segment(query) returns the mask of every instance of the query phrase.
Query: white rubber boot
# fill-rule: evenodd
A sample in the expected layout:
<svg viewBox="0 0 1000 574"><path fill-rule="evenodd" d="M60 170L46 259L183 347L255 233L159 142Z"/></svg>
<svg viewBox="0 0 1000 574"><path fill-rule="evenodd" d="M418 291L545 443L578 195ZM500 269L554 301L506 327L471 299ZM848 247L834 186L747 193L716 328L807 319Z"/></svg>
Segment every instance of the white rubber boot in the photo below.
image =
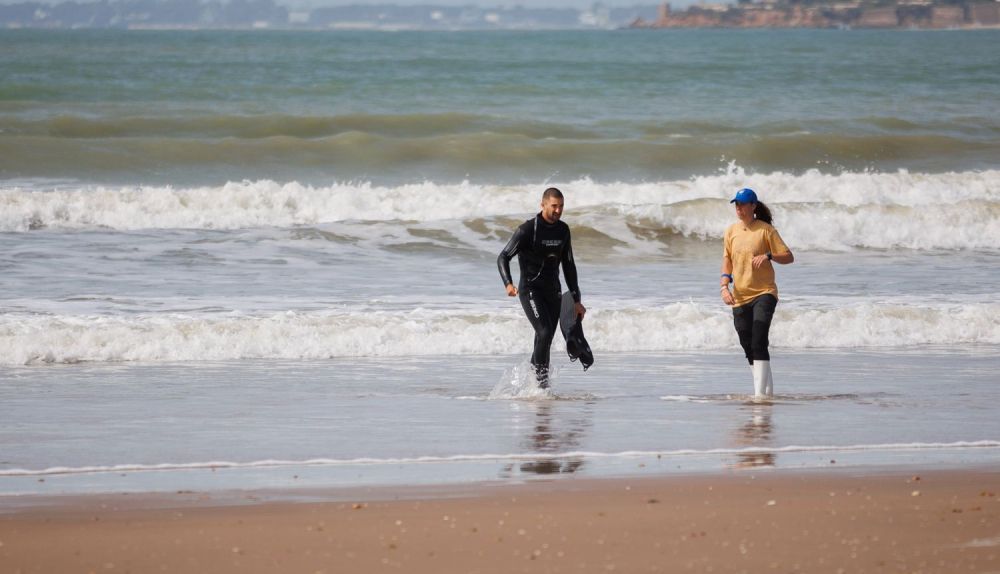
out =
<svg viewBox="0 0 1000 574"><path fill-rule="evenodd" d="M762 399L767 397L767 386L770 369L769 361L763 360L755 360L753 364L754 394L754 399Z"/></svg>
<svg viewBox="0 0 1000 574"><path fill-rule="evenodd" d="M772 371L770 366L769 361L766 361L767 365L765 368L766 374L765 394L768 398L773 397L773 378Z"/></svg>

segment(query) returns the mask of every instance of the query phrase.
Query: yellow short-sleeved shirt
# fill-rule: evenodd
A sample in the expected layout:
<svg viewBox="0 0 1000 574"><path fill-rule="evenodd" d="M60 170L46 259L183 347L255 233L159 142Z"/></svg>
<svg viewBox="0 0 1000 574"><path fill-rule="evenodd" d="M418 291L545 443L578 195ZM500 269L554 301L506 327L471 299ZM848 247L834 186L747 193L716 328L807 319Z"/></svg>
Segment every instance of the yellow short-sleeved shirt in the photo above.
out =
<svg viewBox="0 0 1000 574"><path fill-rule="evenodd" d="M776 230L770 225L762 221L755 220L749 225L745 225L742 221L732 224L726 231L724 239L724 255L732 261L733 291L736 306L746 305L761 295L769 293L778 296L773 264L769 261L757 269L753 269L752 260L754 256L768 253L781 254L790 252Z"/></svg>

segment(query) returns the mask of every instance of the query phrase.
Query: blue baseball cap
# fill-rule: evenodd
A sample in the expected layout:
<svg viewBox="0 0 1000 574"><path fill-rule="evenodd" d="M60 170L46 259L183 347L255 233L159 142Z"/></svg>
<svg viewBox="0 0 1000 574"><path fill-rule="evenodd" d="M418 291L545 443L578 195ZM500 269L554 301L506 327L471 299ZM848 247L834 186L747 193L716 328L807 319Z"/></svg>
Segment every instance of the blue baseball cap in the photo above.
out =
<svg viewBox="0 0 1000 574"><path fill-rule="evenodd" d="M737 192L734 198L729 203L738 203L743 204L754 203L758 203L758 199L756 194L751 188L744 188Z"/></svg>

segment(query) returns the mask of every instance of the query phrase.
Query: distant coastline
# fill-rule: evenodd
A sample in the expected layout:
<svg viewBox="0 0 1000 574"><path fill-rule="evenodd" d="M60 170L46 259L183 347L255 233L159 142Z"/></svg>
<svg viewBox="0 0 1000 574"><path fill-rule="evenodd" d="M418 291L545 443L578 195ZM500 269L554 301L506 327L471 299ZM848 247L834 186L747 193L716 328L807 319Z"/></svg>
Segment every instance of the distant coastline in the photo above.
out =
<svg viewBox="0 0 1000 574"><path fill-rule="evenodd" d="M736 4L703 2L676 11L669 2L614 6L597 1L585 7L543 8L518 5L480 6L470 4L461 6L428 4L412 5L392 4L390 0L377 4L352 4L310 8L285 6L282 0L99 0L81 2L70 0L53 4L31 0L14 4L0 4L0 29L88 30L92 29L143 30L374 30L396 31L469 30L588 30L698 28L967 29L1000 28L1000 0L736 0Z"/></svg>
<svg viewBox="0 0 1000 574"><path fill-rule="evenodd" d="M656 19L649 21L639 18L631 24L632 28L844 28L907 29L967 29L1000 28L1000 1L966 2L937 2L929 0L916 0L874 1L866 0L803 2L788 0L766 0L757 2L742 1L737 4L700 4L681 11L673 11L669 3L662 4Z"/></svg>

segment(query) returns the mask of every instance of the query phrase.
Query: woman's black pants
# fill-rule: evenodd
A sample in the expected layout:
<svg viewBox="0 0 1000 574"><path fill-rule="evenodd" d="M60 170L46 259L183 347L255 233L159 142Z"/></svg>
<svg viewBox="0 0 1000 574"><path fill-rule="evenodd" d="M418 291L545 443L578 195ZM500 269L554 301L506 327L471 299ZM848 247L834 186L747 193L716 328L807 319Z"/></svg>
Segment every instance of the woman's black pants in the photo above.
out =
<svg viewBox="0 0 1000 574"><path fill-rule="evenodd" d="M753 364L754 360L770 360L768 348L769 344L768 334L771 322L777 303L777 298L770 294L765 294L758 297L748 304L733 308L734 325L738 335L740 343L750 364Z"/></svg>

